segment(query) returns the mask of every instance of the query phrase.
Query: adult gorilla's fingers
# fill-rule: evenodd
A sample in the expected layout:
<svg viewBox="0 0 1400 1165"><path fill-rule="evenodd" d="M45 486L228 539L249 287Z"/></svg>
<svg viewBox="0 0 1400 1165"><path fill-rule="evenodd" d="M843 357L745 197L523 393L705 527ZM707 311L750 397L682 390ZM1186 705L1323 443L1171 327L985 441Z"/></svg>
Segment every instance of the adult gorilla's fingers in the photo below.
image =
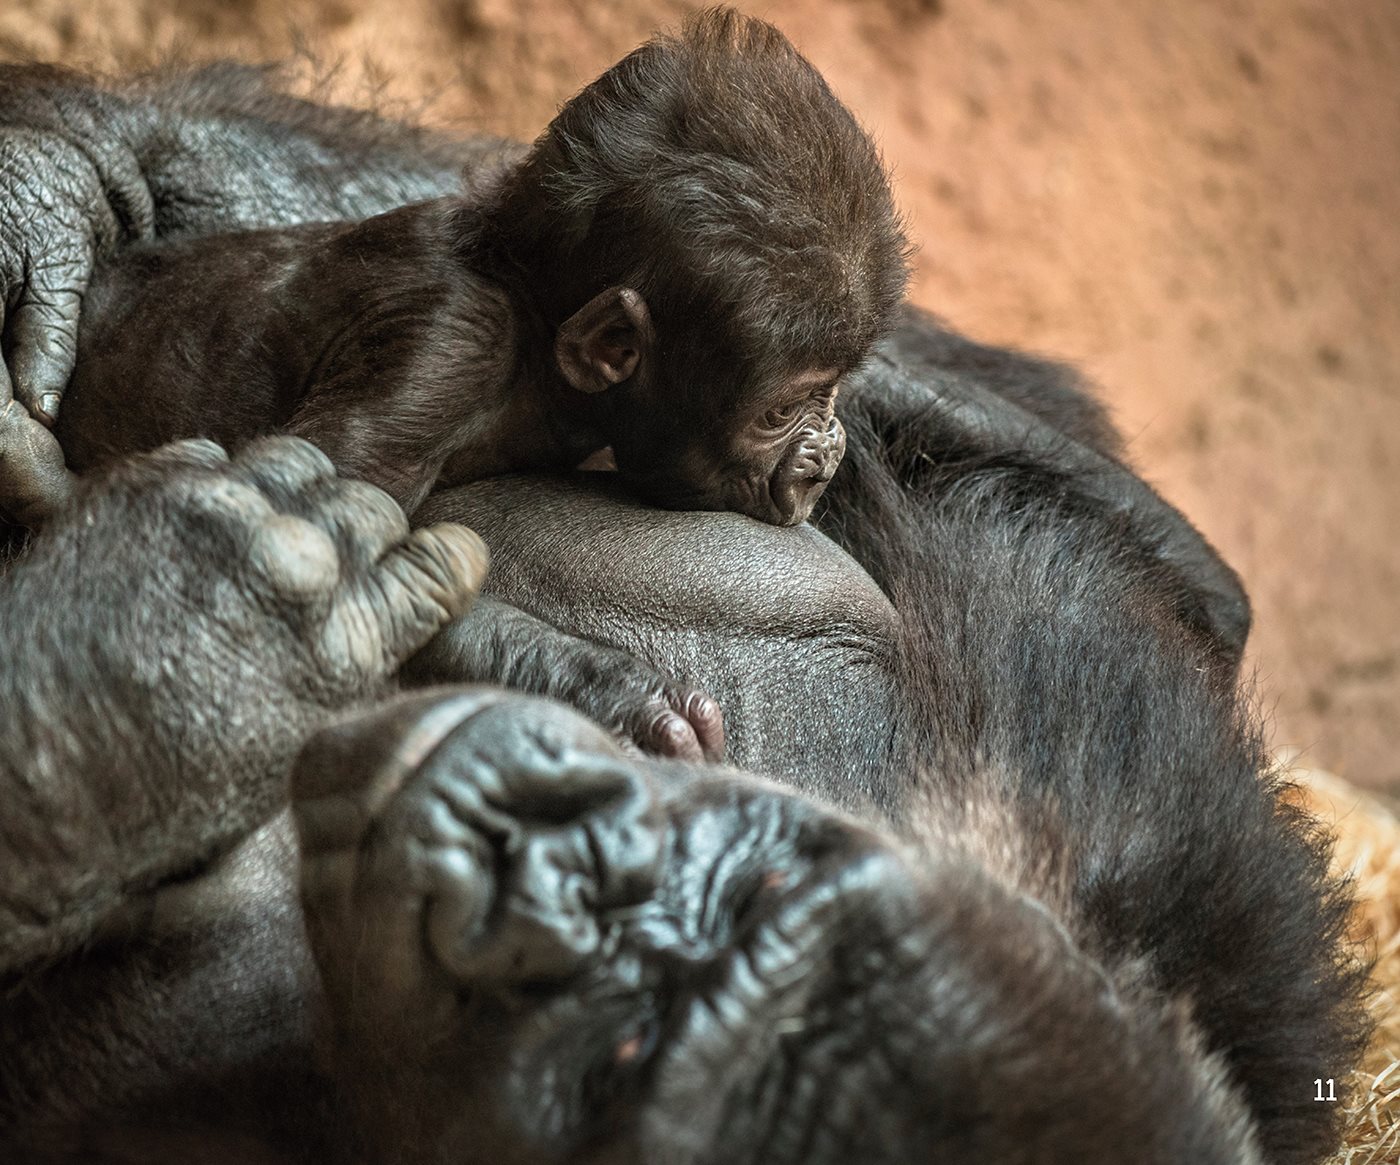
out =
<svg viewBox="0 0 1400 1165"><path fill-rule="evenodd" d="M325 530L333 540L348 570L361 573L371 568L393 547L408 535L409 523L401 507L384 491L362 480L336 478L321 482L307 490L299 508L293 511Z"/></svg>
<svg viewBox="0 0 1400 1165"><path fill-rule="evenodd" d="M445 523L415 530L391 549L334 605L326 621L322 639L323 663L335 670L365 676L394 670L453 618L468 609L486 576L490 556L484 543L473 531L455 524Z"/></svg>
<svg viewBox="0 0 1400 1165"><path fill-rule="evenodd" d="M375 564L390 548L405 538L410 526L401 508L387 493L364 481L339 477L331 459L314 444L300 437L268 436L249 443L233 458L240 477L266 494L278 510L321 526L335 543L349 571L365 571Z"/></svg>
<svg viewBox="0 0 1400 1165"><path fill-rule="evenodd" d="M13 400L13 389L8 368L2 360L0 360L0 408L3 408ZM0 285L0 333L3 332L6 313L6 308L3 285Z"/></svg>
<svg viewBox="0 0 1400 1165"><path fill-rule="evenodd" d="M251 441L237 453L234 462L239 478L266 494L276 509L304 517L308 492L322 483L335 481L336 471L332 461L318 448L303 439L285 436L268 436Z"/></svg>
<svg viewBox="0 0 1400 1165"><path fill-rule="evenodd" d="M13 311L10 322L11 350L10 360L15 397L47 427L56 420L61 398L75 365L78 324L86 278L81 272L91 268L90 258L86 263L68 263L36 271Z"/></svg>
<svg viewBox="0 0 1400 1165"><path fill-rule="evenodd" d="M216 442L207 438L189 438L168 443L132 459L132 465L160 468L179 468L222 469L229 460L227 452Z"/></svg>
<svg viewBox="0 0 1400 1165"><path fill-rule="evenodd" d="M61 449L54 435L43 426L17 401L10 399L0 405L0 509L13 520L30 527L38 527L71 498L76 482L75 476L67 469Z"/></svg>

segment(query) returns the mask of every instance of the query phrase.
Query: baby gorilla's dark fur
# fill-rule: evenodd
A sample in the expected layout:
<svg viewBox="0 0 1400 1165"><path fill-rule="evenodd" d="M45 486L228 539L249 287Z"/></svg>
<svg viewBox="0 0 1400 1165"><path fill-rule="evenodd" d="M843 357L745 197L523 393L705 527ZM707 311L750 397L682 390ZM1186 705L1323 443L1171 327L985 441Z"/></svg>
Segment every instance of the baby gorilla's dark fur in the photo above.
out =
<svg viewBox="0 0 1400 1165"><path fill-rule="evenodd" d="M178 437L204 435L231 445L276 428L312 439L345 472L380 485L411 511L439 478L453 484L508 470L569 467L611 445L619 470L658 502L679 508L737 510L780 525L803 521L843 455L844 434L832 411L838 384L886 330L904 289L904 243L877 151L815 71L775 28L718 10L636 50L568 103L526 157L490 192L424 201L354 225L324 224L128 249L97 275L82 320L80 365L56 429L72 467L80 469Z"/></svg>

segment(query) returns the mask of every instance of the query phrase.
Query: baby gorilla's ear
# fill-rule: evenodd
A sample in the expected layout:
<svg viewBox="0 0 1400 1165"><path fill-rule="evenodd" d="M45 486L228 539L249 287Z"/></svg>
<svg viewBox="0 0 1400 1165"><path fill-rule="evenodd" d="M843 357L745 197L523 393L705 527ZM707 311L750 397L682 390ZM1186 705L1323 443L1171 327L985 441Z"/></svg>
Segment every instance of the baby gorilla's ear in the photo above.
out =
<svg viewBox="0 0 1400 1165"><path fill-rule="evenodd" d="M555 343L556 362L564 378L577 390L588 393L600 392L631 377L651 348L654 334L648 310L642 296L634 289L618 286L602 291L560 326Z"/></svg>

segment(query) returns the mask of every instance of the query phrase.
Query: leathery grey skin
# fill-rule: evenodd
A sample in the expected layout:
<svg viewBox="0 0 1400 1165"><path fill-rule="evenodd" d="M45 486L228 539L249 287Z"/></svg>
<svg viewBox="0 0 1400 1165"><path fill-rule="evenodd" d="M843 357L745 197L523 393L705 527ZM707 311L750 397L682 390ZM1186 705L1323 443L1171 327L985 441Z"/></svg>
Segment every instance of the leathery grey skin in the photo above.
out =
<svg viewBox="0 0 1400 1165"><path fill-rule="evenodd" d="M846 809L872 806L882 813L897 804L901 790L891 787L896 718L893 670L900 619L890 601L853 559L813 527L778 528L735 514L660 512L630 497L608 473L553 478L508 477L438 492L417 514L418 521L465 523L488 542L510 546L489 572L482 600L409 661L404 674L415 682L440 682L465 674L492 674L508 687L531 686L530 676L552 677L543 691L607 725L618 722L613 702L628 689L656 693L649 701L629 701L636 715L664 715L676 700L663 698L668 686L705 692L725 713L722 756L733 766L778 778ZM507 621L493 597L561 632L534 635ZM596 683L594 669L607 669L608 683Z"/></svg>
<svg viewBox="0 0 1400 1165"><path fill-rule="evenodd" d="M1118 1161L1126 1144L1142 1162L1260 1161L1258 1111L1246 1103L1221 1025L1248 1020L1189 990L1202 918L1240 924L1228 886L1175 899L1196 862L1235 861L1250 910L1306 906L1299 884L1282 877L1265 895L1243 875L1262 860L1285 874L1319 856L1266 824L1270 798L1254 782L1252 745L1186 651L1164 649L1110 570L1046 579L1066 536L1019 506L996 513L975 495L943 510L929 566L942 561L922 637L962 628L962 650L931 658L896 647L884 667L899 700L887 734L895 781L849 813L750 773L643 758L563 705L491 688L433 688L361 704L337 715L304 747L291 785L301 855L277 817L185 880L169 876L89 924L83 951L48 949L62 963L20 971L27 1005L7 1011L6 1134L24 1160L167 1159L173 1151L233 1160L454 1161ZM564 575L558 594L591 595L590 631L635 645L672 670L707 633L740 638L711 613L715 601L762 616L766 603L841 615L836 657L856 622L871 643L889 635L891 614L844 555L801 531L776 531L762 554L740 538L703 586L688 563L723 559L724 530L657 527L649 566L611 592L631 604L645 585L662 619L639 631L629 607L609 612L595 572L531 533L573 513L583 546L638 537L636 511L584 482L498 482L491 503L516 514L494 534L526 578L547 565ZM1148 947L1098 929L1113 894L1144 892L1121 855L1146 863L1170 910L1200 912ZM270 731L282 705L201 668L200 698L229 700L251 730ZM1096 855L1119 808L1112 781L1074 795L1074 781L1116 771L1131 805L1149 784L1159 817L1134 809L1133 838ZM789 635L731 658L760 694L767 660L787 672L802 656ZM951 685L987 719L957 710L924 741L908 711ZM1020 619L1050 601L1101 614L1067 620L1062 641L1026 639ZM1035 768L1044 723L1078 725L1077 763ZM749 736L749 699L733 726L780 770L804 754L801 737ZM1262 844L1246 857L1190 809L1202 794L1229 819L1228 838L1252 821ZM1172 732L1177 748L1142 757L1102 727L1131 713L1147 741ZM1151 687L1167 699L1150 705L1064 682L1098 652L1086 674L1114 673L1113 694ZM1293 982L1295 949L1256 954L1255 981ZM1072 548L1081 562L1115 562L1112 537L1082 535ZM1020 691L1039 680L1048 698L1023 735ZM34 586L46 542L5 583ZM82 523L42 536L74 554ZM115 641L139 665L150 645L123 633ZM368 494L338 513L373 520ZM288 891L299 870L306 930ZM114 527L97 521L94 547L110 545ZM194 708L195 694L176 685L167 697ZM671 659L662 618L680 627ZM290 593L316 589L299 574Z"/></svg>
<svg viewBox="0 0 1400 1165"><path fill-rule="evenodd" d="M71 511L0 578L1 693L6 729L0 741L0 977L6 986L0 1012L0 1141L13 1161L39 1154L47 1133L80 1128L92 1114L138 1106L177 1076L174 1064L227 1071L263 1045L265 984L295 983L304 960L288 957L251 970L224 959L235 935L260 943L291 925L285 882L296 866L248 855L266 821L286 805L286 773L305 737L339 710L385 693L399 664L474 599L488 562L482 541L460 525L410 529L402 511L381 490L337 478L327 457L303 440L270 439L250 444L233 459L210 441L180 442L134 460L85 488ZM260 870L246 899L217 886ZM223 1011L216 1037L207 1031L211 1005ZM194 1033L210 1035L217 1054L202 1053Z"/></svg>
<svg viewBox="0 0 1400 1165"><path fill-rule="evenodd" d="M162 587L180 578L249 611L248 545L212 543L168 555L169 509L107 508L40 545L3 583L7 732L0 856L22 875L37 858L94 874L71 898L16 910L0 1022L0 1143L7 1161L604 1160L1320 1161L1337 1141L1340 1107L1312 1102L1314 1077L1343 1079L1361 1044L1358 972L1339 960L1347 894L1326 876L1326 844L1264 778L1256 720L1232 688L1249 615L1238 581L1188 526L1119 464L1111 430L1066 369L968 341L913 314L841 394L849 449L813 520L867 570L899 611L890 779L848 816L750 777L621 757L557 706L493 694L491 715L463 716L453 691L366 706L305 754L302 822L317 841L312 962L291 878L300 862L279 803L285 746L328 712L276 696L287 635L276 617L225 637L257 661L226 675L182 640ZM69 73L4 69L0 231L16 402L0 384L0 486L8 503L45 488L57 455L42 398L60 392L92 251L143 238L367 215L456 187L458 162L490 172L492 151L278 95L254 72L225 68L108 91ZM357 936L429 914L428 876L440 876L463 941L369 948ZM183 810L161 844L128 849L124 817L145 805ZM323 780L355 793L383 789L360 819L316 821ZM314 592L325 575L291 568L274 534L262 560L289 596ZM168 741L209 749L204 780L165 785ZM15 814L25 795L93 782L103 794ZM36 773L34 739L85 747ZM566 860L591 833L607 841L590 871ZM429 755L411 746L436 714L450 733ZM107 661L59 684L46 659ZM537 919L511 904L537 902L557 870L551 909ZM515 952L543 979L501 983ZM781 735L729 723L732 738L778 745ZM472 807L493 782L505 792L491 820ZM812 872L792 886L768 881L775 862ZM366 1013L352 984L368 977L384 989ZM487 897L507 927L476 925ZM633 639L625 609L606 638ZM553 734L557 757L519 738ZM328 1056L311 1058L313 1013ZM424 1031L408 1001L441 1021Z"/></svg>
<svg viewBox="0 0 1400 1165"><path fill-rule="evenodd" d="M515 604L713 690L739 689L730 752L782 779L644 758L561 706L481 687L413 692L325 729L303 751L293 783L307 921L329 1008L321 1049L353 1119L336 1153L381 1161L604 1162L1115 1162L1248 1162L1309 1159L1294 1148L1266 1154L1260 1145L1308 1110L1259 1117L1244 1089L1263 1071L1233 1044L1249 1009L1187 986L1219 953L1217 929L1262 908L1275 925L1321 855L1300 836L1269 832L1270 795L1256 783L1257 743L1197 663L1189 636L1165 646L1120 577L1109 532L1055 530L1049 508L969 488L929 523L922 625L908 628L850 559L815 534L773 530L752 541L741 518L671 515L657 522L598 478L506 479L440 495L425 517L476 521L506 566L493 584ZM807 735L766 701L795 681L824 696L851 745L850 772L882 755L884 777L853 794L807 756ZM1196 860L1216 869L1239 851L1224 838L1261 831L1278 884L1261 895L1237 856L1239 885L1203 887ZM1292 948L1255 961L1252 979L1289 1010ZM1180 930L1100 929L1146 894ZM843 689L838 674L850 662L884 676ZM1223 838L1193 808L1203 796L1229 821ZM907 711L930 698L947 716L914 725ZM1075 576L1057 570L1063 554L1081 565ZM794 635L796 610L815 621ZM782 731L749 725L771 715Z"/></svg>

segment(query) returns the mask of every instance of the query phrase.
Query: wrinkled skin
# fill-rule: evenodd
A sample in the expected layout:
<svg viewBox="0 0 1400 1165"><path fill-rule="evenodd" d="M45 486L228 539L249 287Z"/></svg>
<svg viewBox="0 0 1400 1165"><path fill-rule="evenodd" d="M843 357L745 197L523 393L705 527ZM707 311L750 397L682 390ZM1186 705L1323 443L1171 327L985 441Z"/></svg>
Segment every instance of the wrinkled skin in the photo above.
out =
<svg viewBox="0 0 1400 1165"><path fill-rule="evenodd" d="M662 514L630 497L611 474L560 478L502 478L436 494L418 515L419 520L463 522L512 551L494 564L481 601L408 662L403 675L414 684L451 682L466 672L489 671L513 688L517 677L542 672L558 677L550 694L608 726L629 713L664 718L682 691L710 690L732 721L723 743L733 764L779 777L831 802L854 808L897 803L899 795L889 781L896 697L891 682L899 615L858 564L810 527L778 529L727 513ZM557 639L535 640L501 613L524 607L563 633ZM483 643L492 645L490 661L463 664ZM639 725L619 733L628 741L643 738ZM635 612L627 627L615 618L619 610Z"/></svg>
<svg viewBox="0 0 1400 1165"><path fill-rule="evenodd" d="M249 1132L263 1134L257 1160L767 1161L921 1160L1111 1162L1129 1145L1143 1162L1254 1162L1250 1110L1199 1045L1228 1049L1223 1030L1196 1028L1144 973L1134 941L1123 954L1080 914L1079 900L1101 899L1119 877L1064 886L1055 870L1075 853L1091 854L1103 804L1049 832L1018 823L1045 820L1038 784L987 785L984 775L1022 771L1042 745L1012 732L1018 684L1064 695L1047 713L1084 726L1090 759L1041 775L1051 783L1108 767L1118 745L1096 729L1134 709L1141 733L1177 730L1176 751L1133 778L1158 790L1126 853L1176 866L1160 884L1224 927L1274 909L1241 879L1238 917L1224 884L1207 895L1191 876L1213 878L1216 851L1285 874L1308 855L1288 834L1266 834L1246 857L1231 840L1271 804L1253 782L1256 757L1192 666L1113 609L1004 674L1019 612L1057 593L1026 567L1062 545L1055 531L1017 541L1020 570L1007 571L1005 532L974 499L936 548L953 627L989 577L1018 579L934 674L986 708L994 731L975 744L961 715L945 725L937 782L924 786L887 757L909 754L908 729L872 705L878 683L838 690L853 660L896 650L887 606L847 559L794 531L767 530L761 555L725 553L739 517L668 515L651 537L661 562L690 563L708 546L714 593L731 592L732 628L681 572L619 576L591 605L594 629L673 669L688 659L706 684L727 673L742 694L735 748L805 772L811 789L872 763L764 732L766 686L797 660L845 717L847 741L885 734L887 786L851 798L863 821L735 771L695 769L626 755L604 731L558 706L484 688L404 695L324 727L303 750L293 785L314 976L294 924L244 921L250 891L275 904L297 860L260 832L194 882L169 883L97 921L110 935L87 955L29 975L31 1004L8 1016L9 1083L32 1098L5 1123L29 1159L90 1160L106 1150L159 1161L181 1146L231 1155ZM441 499L442 512L531 507L558 536L508 547L526 577L561 558L587 563L588 537L634 537L645 510L574 486L521 482ZM215 667L170 670L166 699L227 704L221 721L273 729L286 707ZM223 1073L195 1072L227 1030L213 967L191 981L157 952L207 949L255 995ZM97 508L94 523L49 530L6 582L21 588L85 527L93 557L122 544L131 513ZM1131 691L1133 669L1166 698L1163 714L1066 683L1052 669L1087 657ZM1087 575L1057 586L1075 604L1119 591L1113 540L1090 537L1077 547ZM805 594L753 586L753 566L786 554L830 557ZM147 658L148 644L98 620L88 634L127 670ZM320 1075L304 1058L307 1027L295 1017L319 991L326 1007ZM168 515L182 550L206 558L203 508ZM339 526L376 525L375 495L351 491ZM193 1038L193 1062L170 1050L150 1064L103 1048L182 1046ZM1215 748L1234 769L1196 772L1184 758ZM786 630L776 612L800 607L832 613ZM1306 900L1286 877L1272 893L1295 917ZM1223 951L1207 926L1192 957L1214 963ZM646 594L667 617L659 624L626 613ZM189 1073L179 1111L164 1109L174 1074ZM137 578L166 581L165 563L147 556ZM1230 828L1189 811L1203 793ZM570 600L559 585L536 598L546 611ZM241 642L280 634L235 620ZM165 1001L153 1016L136 1002L156 985ZM1268 961L1241 971L1268 994ZM1202 930L1188 917L1160 953ZM84 708L43 708L50 728ZM1198 720L1176 724L1176 700L1188 700ZM254 594L267 571L252 539ZM738 671L725 639L750 644ZM1036 524L1011 511L1002 519L1027 534ZM148 468L133 491L161 489ZM899 675L888 653L872 674ZM46 1065L64 1066L46 1092ZM993 1104L996 1122L969 1119Z"/></svg>
<svg viewBox="0 0 1400 1165"><path fill-rule="evenodd" d="M640 539L636 511L571 490L531 502L557 536L542 548L524 506L491 538L559 633L627 652L642 667L731 693L730 757L796 778L817 802L746 777L626 756L596 730L554 706L477 690L403 696L331 726L306 749L297 777L317 975L288 889L298 858L274 820L213 863L174 833L155 891L70 920L1 1015L5 1135L21 1160L336 1159L906 1161L1320 1161L1335 1139L1335 1108L1309 1103L1314 1076L1343 1076L1360 1043L1356 976L1335 964L1347 900L1325 877L1325 850L1257 777L1263 754L1230 686L1248 619L1237 581L1181 519L1116 462L1110 432L1061 369L972 344L914 316L842 390L851 450L816 516L894 601L856 585L843 555L794 582L778 550L718 552L713 528L667 515L639 560L619 556L602 595L559 537ZM168 660L162 697L178 739L224 738L206 785L222 790L236 724L254 746L277 738L282 705L244 675L227 687L142 633L127 594L162 594L170 573L248 579L236 545L205 561L165 562L147 508L49 532L4 583L6 658L61 659L85 642L112 667L58 686L11 668L7 681L35 701L23 722L54 741L90 737L94 712L72 693L105 691L119 709L142 661ZM285 208L299 197L295 158L339 165L326 142L358 125L284 117L270 98L242 123ZM78 786L169 774L139 748L163 723L129 715L120 741L53 767ZM100 825L70 816L38 811L27 853L91 855ZM841 712L811 757L799 701L779 699L797 676ZM326 986L321 1070L305 1058L318 981ZM191 149L179 188L187 194L226 163ZM20 477L38 472L33 447L5 444L2 463ZM84 582L83 607L53 601L53 578ZM576 685L544 651L533 683ZM223 837L227 805L188 824ZM207 205L225 209L243 187L219 181ZM64 651L36 651L22 636L41 632ZM795 885L767 878L776 865L804 871ZM875 775L843 798L842 772ZM56 562L125 564L125 569L53 569ZM838 579L825 601L804 585ZM213 696L234 714L201 716ZM413 932L401 945L360 940ZM723 585L696 589L709 568Z"/></svg>
<svg viewBox="0 0 1400 1165"><path fill-rule="evenodd" d="M657 433L644 424L622 419L609 431L609 447L623 480L638 494L668 509L740 512L783 527L806 522L839 467L846 446L845 429L834 413L839 384L850 368L799 370L774 377L718 407L694 391L701 407L676 415L674 385L659 393L643 384L628 397L627 411L644 416L646 409L670 412L665 433ZM726 414L735 420L717 423L716 416ZM715 369L699 375L720 375Z"/></svg>
<svg viewBox="0 0 1400 1165"><path fill-rule="evenodd" d="M500 513L493 536L512 567L498 585L653 665L735 693L733 755L787 777L809 797L738 773L642 759L567 709L492 689L434 689L377 703L323 727L303 749L293 785L301 862L272 822L212 865L182 849L150 889L69 924L44 952L63 961L26 972L25 1006L4 1017L6 1136L25 1160L163 1159L192 1151L236 1160L578 1162L843 1161L1092 1162L1234 1162L1319 1160L1330 1135L1309 1098L1310 1071L1341 1071L1355 1047L1355 977L1331 966L1347 903L1334 886L1319 897L1326 852L1279 818L1248 723L1202 672L1185 630L1163 640L1152 594L1126 572L1113 525L1060 525L1053 499L1028 504L1005 477L972 478L925 514L927 588L901 621L851 561L810 533L758 527L768 544L745 542L742 517L650 514L650 566L595 587L593 542L623 546L646 533L646 510L578 483L498 482L443 496L434 516ZM48 531L6 580L10 630L58 619L65 639L83 641L60 608L37 604L60 550L90 582L88 611L124 611L119 573L81 568L115 556L154 510L145 502ZM224 745L241 723L255 742L277 738L287 704L186 650L173 658L162 693L177 726L210 702L225 709L212 730ZM237 545L212 569L203 506L163 519L206 577L264 587L261 551L248 575ZM97 654L125 677L154 654L128 617L82 622ZM827 701L831 738L783 723L780 700L795 672ZM64 768L78 786L125 773L112 748ZM62 704L35 705L31 719L62 740L89 712ZM170 570L143 545L128 574L163 597ZM376 495L351 491L340 527L378 523ZM307 1010L323 992L319 1069L308 1058ZM232 750L207 762L220 788L248 761ZM286 892L299 868L312 954ZM226 602L245 645L283 629L244 623ZM160 490L148 467L131 492ZM95 675L62 691L103 691ZM20 692L50 691L12 674Z"/></svg>
<svg viewBox="0 0 1400 1165"><path fill-rule="evenodd" d="M37 545L5 583L10 604L2 612L7 659L26 661L1 675L9 720L0 759L13 790L7 797L7 828L23 845L5 853L0 966L5 972L52 956L128 894L138 894L225 849L269 814L282 798L276 779L309 731L333 711L375 694L401 662L471 601L485 573L487 556L481 540L457 525L409 530L402 513L385 495L362 483L338 480L326 456L304 442L284 440L253 444L233 462L211 442L167 446L85 493L55 536ZM120 611L126 625L92 629L88 616L106 609ZM141 543L122 546L125 531L140 526ZM188 714L195 690L200 692L198 718ZM123 758L109 773L100 771L111 756Z"/></svg>
<svg viewBox="0 0 1400 1165"><path fill-rule="evenodd" d="M628 761L597 728L556 707L474 689L452 696L411 696L314 739L303 753L295 783L309 929L336 1024L328 1054L351 1087L365 1151L384 1161L601 1162L1082 1162L1119 1160L1128 1145L1139 1162L1258 1161L1242 1106L1210 1085L1188 1025L1151 999L1106 999L1102 971L1082 961L1054 919L964 861L918 858L891 838L749 777ZM984 1007L989 1055L949 1037ZM978 1121L979 1096L997 1097L998 1120ZM1027 1047L1019 1023L1038 1030ZM1025 975L1041 980L1029 1001Z"/></svg>

